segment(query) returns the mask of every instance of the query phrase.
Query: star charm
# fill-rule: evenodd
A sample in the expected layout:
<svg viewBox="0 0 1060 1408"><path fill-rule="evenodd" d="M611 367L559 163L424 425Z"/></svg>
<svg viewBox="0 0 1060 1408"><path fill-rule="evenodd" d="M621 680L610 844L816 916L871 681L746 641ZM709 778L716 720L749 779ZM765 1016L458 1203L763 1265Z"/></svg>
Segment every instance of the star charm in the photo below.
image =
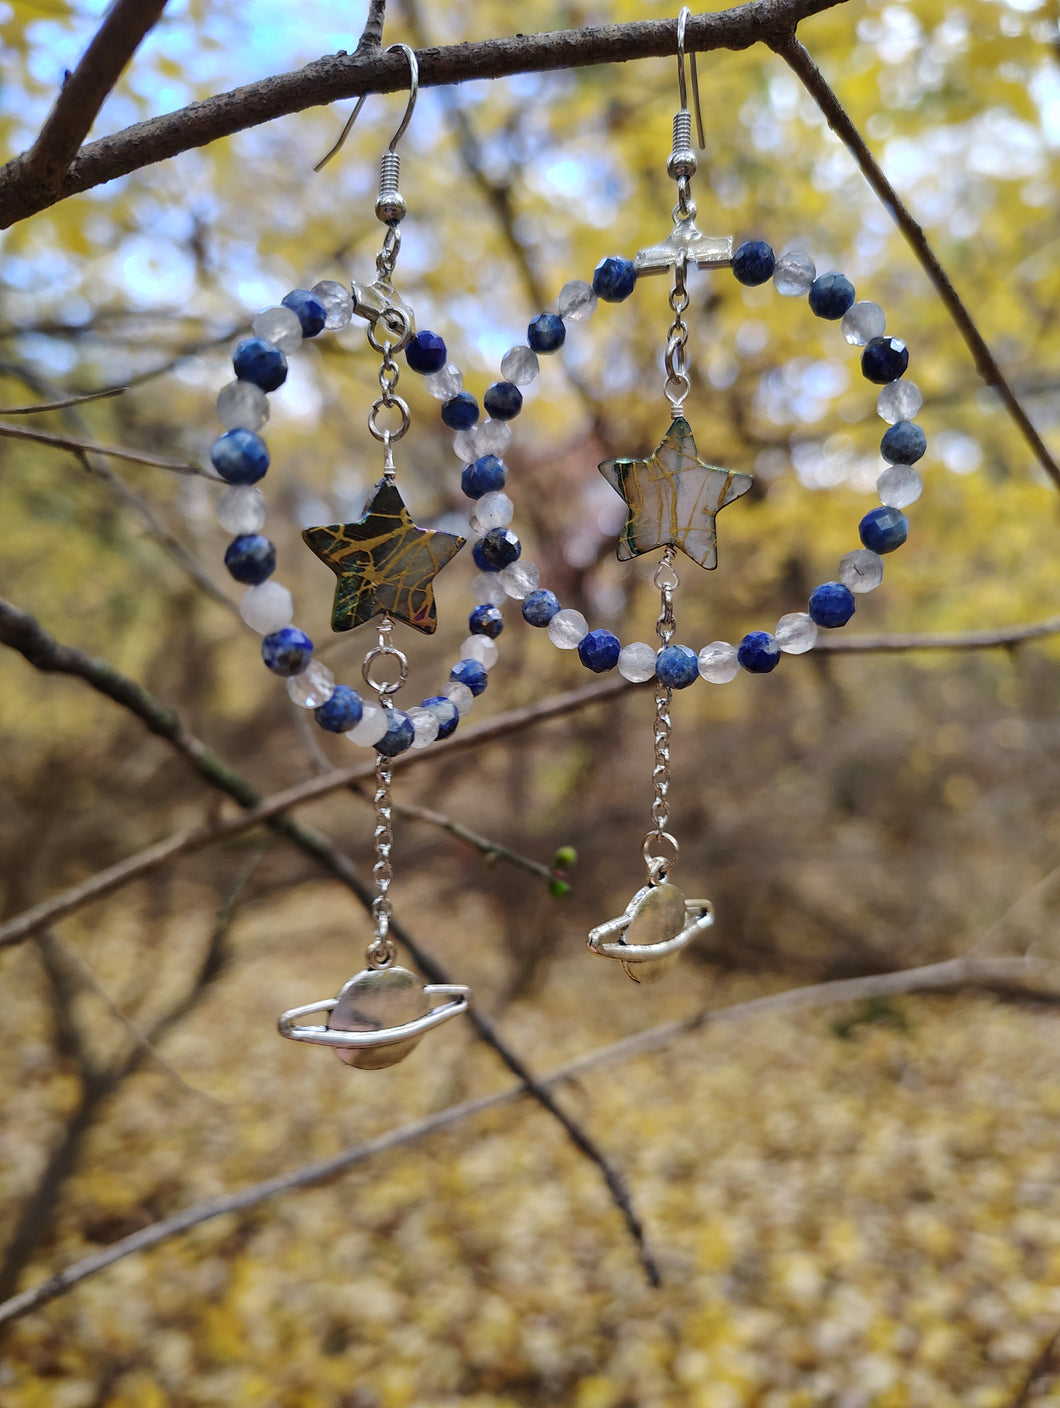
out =
<svg viewBox="0 0 1060 1408"><path fill-rule="evenodd" d="M600 472L625 501L629 513L616 550L619 560L625 561L659 546L674 545L707 570L717 567L716 515L722 507L746 493L753 484L752 476L736 471L729 471L707 463L699 457L689 422L677 416L654 454L644 460L615 459L599 464Z"/></svg>
<svg viewBox="0 0 1060 1408"><path fill-rule="evenodd" d="M436 632L437 620L432 580L464 544L465 539L454 534L418 528L413 522L395 485L384 478L377 484L362 519L356 523L305 529L302 536L310 548L338 577L332 615L332 630L351 630L383 612L427 634Z"/></svg>

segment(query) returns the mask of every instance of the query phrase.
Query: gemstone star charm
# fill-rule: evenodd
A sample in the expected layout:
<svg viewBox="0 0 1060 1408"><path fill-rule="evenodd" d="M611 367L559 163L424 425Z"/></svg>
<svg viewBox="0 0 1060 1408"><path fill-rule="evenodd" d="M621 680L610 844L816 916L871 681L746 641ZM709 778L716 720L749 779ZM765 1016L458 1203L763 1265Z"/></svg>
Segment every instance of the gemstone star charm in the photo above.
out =
<svg viewBox="0 0 1060 1408"><path fill-rule="evenodd" d="M619 539L617 555L623 562L658 547L674 545L705 569L717 567L717 544L715 518L721 508L749 491L754 479L749 475L708 464L698 454L690 425L679 415L654 453L644 460L615 459L600 463L599 470L627 503L628 517Z"/></svg>
<svg viewBox="0 0 1060 1408"><path fill-rule="evenodd" d="M436 632L437 619L432 582L437 573L450 561L464 544L466 539L454 534L418 528L413 522L395 485L385 478L377 484L362 519L355 523L305 529L302 536L310 548L338 576L331 623L334 631L351 630L383 612L427 634Z"/></svg>

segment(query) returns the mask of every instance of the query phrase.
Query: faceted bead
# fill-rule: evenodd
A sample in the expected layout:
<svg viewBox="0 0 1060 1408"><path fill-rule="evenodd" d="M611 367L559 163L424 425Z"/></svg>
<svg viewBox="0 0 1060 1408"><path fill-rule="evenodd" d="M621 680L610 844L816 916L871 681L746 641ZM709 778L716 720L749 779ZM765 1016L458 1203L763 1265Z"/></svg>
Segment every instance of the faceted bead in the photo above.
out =
<svg viewBox="0 0 1060 1408"><path fill-rule="evenodd" d="M469 393L461 391L451 399L443 403L441 410L441 419L446 426L457 431L470 429L479 418L479 408L476 399Z"/></svg>
<svg viewBox="0 0 1060 1408"><path fill-rule="evenodd" d="M468 498L479 499L485 494L497 492L504 488L507 477L507 467L501 459L494 455L484 455L465 467L461 477L461 489Z"/></svg>
<svg viewBox="0 0 1060 1408"><path fill-rule="evenodd" d="M632 261L618 256L610 256L601 260L594 270L592 286L599 299L611 303L621 303L632 294L636 283L636 271Z"/></svg>
<svg viewBox="0 0 1060 1408"><path fill-rule="evenodd" d="M671 644L663 647L658 653L656 665L656 675L663 685L671 689L683 689L693 684L698 678L698 659L696 653L687 646Z"/></svg>
<svg viewBox="0 0 1060 1408"><path fill-rule="evenodd" d="M540 366L538 356L526 345L517 345L508 350L500 362L501 375L508 381L517 386L529 385L538 378Z"/></svg>
<svg viewBox="0 0 1060 1408"><path fill-rule="evenodd" d="M811 311L817 316L825 320L836 321L842 318L853 305L855 297L854 287L843 274L835 272L830 272L816 278L809 291L808 300Z"/></svg>
<svg viewBox="0 0 1060 1408"><path fill-rule="evenodd" d="M363 703L359 694L349 686L337 685L329 699L315 709L315 718L318 725L324 730L335 733L346 733L360 721L363 713Z"/></svg>
<svg viewBox="0 0 1060 1408"><path fill-rule="evenodd" d="M265 636L262 642L262 657L267 667L276 674L288 677L296 675L306 669L312 658L313 643L302 631L292 626L286 626Z"/></svg>
<svg viewBox="0 0 1060 1408"><path fill-rule="evenodd" d="M517 561L502 570L499 576L507 595L515 600L522 600L532 592L538 589L540 582L540 572L535 563L524 561Z"/></svg>
<svg viewBox="0 0 1060 1408"><path fill-rule="evenodd" d="M535 353L542 354L552 353L562 346L565 340L565 329L562 319L555 314L542 313L528 326L527 343Z"/></svg>
<svg viewBox="0 0 1060 1408"><path fill-rule="evenodd" d="M766 631L752 631L744 636L738 648L737 655L739 665L745 670L752 673L769 673L780 663L781 651L774 637Z"/></svg>
<svg viewBox="0 0 1060 1408"><path fill-rule="evenodd" d="M224 489L217 498L216 515L221 527L234 534L256 533L263 525L267 516L266 502L260 490L250 486L236 485Z"/></svg>
<svg viewBox="0 0 1060 1408"><path fill-rule="evenodd" d="M738 650L728 642L716 641L701 649L698 656L698 667L701 677L708 682L720 684L730 682L737 674L739 670Z"/></svg>
<svg viewBox="0 0 1060 1408"><path fill-rule="evenodd" d="M316 709L330 700L334 693L335 687L334 676L331 670L321 662L313 659L304 670L287 680L287 690L292 702L302 707Z"/></svg>
<svg viewBox="0 0 1060 1408"><path fill-rule="evenodd" d="M776 261L773 249L767 242L757 240L743 242L733 255L731 267L734 275L739 282L746 286L758 286L768 281L773 274Z"/></svg>
<svg viewBox="0 0 1060 1408"><path fill-rule="evenodd" d="M507 381L492 383L485 393L483 399L483 407L492 420L505 421L513 419L521 410L523 402L522 394L516 385Z"/></svg>
<svg viewBox="0 0 1060 1408"><path fill-rule="evenodd" d="M491 530L473 545L472 556L477 567L484 572L499 572L517 560L521 554L522 546L517 536L508 528L497 528Z"/></svg>
<svg viewBox="0 0 1060 1408"><path fill-rule="evenodd" d="M238 429L226 432L215 441L211 449L211 463L221 477L231 484L255 484L266 474L270 462L266 443L252 431Z"/></svg>
<svg viewBox="0 0 1060 1408"><path fill-rule="evenodd" d="M882 438L880 447L881 453L890 463L911 465L917 462L925 453L927 446L926 436L920 426L907 420L899 420L887 430Z"/></svg>
<svg viewBox="0 0 1060 1408"><path fill-rule="evenodd" d="M435 374L443 370L447 363L447 350L443 338L432 331L423 330L414 334L406 345L405 354L407 364L411 370L425 376Z"/></svg>
<svg viewBox="0 0 1060 1408"><path fill-rule="evenodd" d="M532 626L545 628L561 608L561 603L554 593L546 589L538 589L527 595L522 604L522 614L525 621Z"/></svg>
<svg viewBox="0 0 1060 1408"><path fill-rule="evenodd" d="M461 644L460 651L461 659L476 661L487 671L496 663L499 655L498 648L492 640L482 635L471 635Z"/></svg>
<svg viewBox="0 0 1060 1408"><path fill-rule="evenodd" d="M351 741L359 746L372 747L386 734L389 724L388 716L390 712L377 703L363 702L361 718L357 724L344 735Z"/></svg>
<svg viewBox="0 0 1060 1408"><path fill-rule="evenodd" d="M921 495L923 486L919 473L909 465L892 465L885 469L876 481L876 487L882 504L887 507L902 509L916 502Z"/></svg>
<svg viewBox="0 0 1060 1408"><path fill-rule="evenodd" d="M808 614L799 612L786 614L778 621L774 636L782 652L790 654L802 654L813 648L817 638L817 626Z"/></svg>
<svg viewBox="0 0 1060 1408"><path fill-rule="evenodd" d="M908 530L908 521L898 509L889 507L882 507L870 511L859 523L859 535L864 546L874 552L881 555L895 550L906 542Z"/></svg>
<svg viewBox="0 0 1060 1408"><path fill-rule="evenodd" d="M477 696L485 690L488 682L487 670L477 659L465 658L458 661L450 672L450 682L463 685L470 690L473 696Z"/></svg>
<svg viewBox="0 0 1060 1408"><path fill-rule="evenodd" d="M414 706L407 711L407 716L413 725L414 735L411 747L416 750L427 747L440 736L440 723L434 712L424 706ZM455 720L458 716L454 706L450 706Z"/></svg>
<svg viewBox="0 0 1060 1408"><path fill-rule="evenodd" d="M343 285L333 280L323 280L314 285L311 291L324 307L326 315L325 328L329 330L341 329L350 323L353 312L353 298L350 290Z"/></svg>
<svg viewBox="0 0 1060 1408"><path fill-rule="evenodd" d="M869 301L861 301L853 304L843 317L841 329L845 339L849 345L863 346L872 340L883 335L886 324L884 312L876 303Z"/></svg>
<svg viewBox="0 0 1060 1408"><path fill-rule="evenodd" d="M460 717L464 717L470 710L473 704L474 696L470 688L465 684L451 680L443 691L443 696L454 704Z"/></svg>
<svg viewBox="0 0 1060 1408"><path fill-rule="evenodd" d="M472 634L482 635L495 640L503 632L504 625L502 613L496 605L489 603L485 603L475 607L469 615L469 629Z"/></svg>
<svg viewBox="0 0 1060 1408"><path fill-rule="evenodd" d="M241 429L257 432L267 421L269 415L268 400L262 389L251 382L235 380L226 384L217 395L217 409L220 420L225 429Z"/></svg>
<svg viewBox="0 0 1060 1408"><path fill-rule="evenodd" d="M249 338L238 343L233 356L233 365L237 378L255 384L266 393L275 390L286 380L287 372L286 358L281 350L273 344L260 338Z"/></svg>
<svg viewBox="0 0 1060 1408"><path fill-rule="evenodd" d="M634 642L623 647L620 653L618 664L619 673L626 679L632 682L645 682L655 676L657 656L656 649L644 642Z"/></svg>
<svg viewBox="0 0 1060 1408"><path fill-rule="evenodd" d="M276 547L269 539L259 534L245 534L235 537L225 552L224 563L230 574L236 581L248 585L260 585L272 575L276 564Z"/></svg>
<svg viewBox="0 0 1060 1408"><path fill-rule="evenodd" d="M473 579L471 585L471 594L481 602L498 606L502 605L507 600L507 594L502 583L495 572L482 572Z"/></svg>
<svg viewBox="0 0 1060 1408"><path fill-rule="evenodd" d="M598 297L591 285L581 280L573 280L564 284L560 291L557 301L557 311L561 319L567 322L580 323L588 320L596 309Z"/></svg>
<svg viewBox="0 0 1060 1408"><path fill-rule="evenodd" d="M559 610L548 622L548 635L553 644L562 649L575 649L581 640L588 632L587 622L583 614L576 610L567 608Z"/></svg>
<svg viewBox="0 0 1060 1408"><path fill-rule="evenodd" d="M595 673L603 673L615 667L618 661L621 650L621 644L617 636L609 630L601 628L589 632L578 642L577 649L582 664Z"/></svg>
<svg viewBox="0 0 1060 1408"><path fill-rule="evenodd" d="M300 324L302 337L307 339L316 336L325 328L327 320L327 310L323 303L309 290L297 289L288 293L281 301L282 305L296 314Z"/></svg>
<svg viewBox="0 0 1060 1408"><path fill-rule="evenodd" d="M782 255L777 259L773 273L773 281L777 292L784 296L794 297L807 294L816 276L816 268L809 256L799 251L792 251Z"/></svg>
<svg viewBox="0 0 1060 1408"><path fill-rule="evenodd" d="M424 384L430 395L436 399L444 402L450 400L461 392L463 385L463 375L459 368L453 363L448 363L439 370L426 376Z"/></svg>
<svg viewBox="0 0 1060 1408"><path fill-rule="evenodd" d="M863 375L871 382L882 385L895 381L903 375L908 366L909 354L905 344L896 337L875 337L866 345L862 354L861 363Z"/></svg>
<svg viewBox="0 0 1060 1408"><path fill-rule="evenodd" d="M421 707L435 718L438 724L437 739L443 740L451 736L458 724L460 715L457 707L453 700L443 695L437 695L423 699ZM410 716L414 712L410 710Z"/></svg>
<svg viewBox="0 0 1060 1408"><path fill-rule="evenodd" d="M293 616L293 600L290 590L278 582L270 580L260 585L251 587L243 594L240 605L240 615L250 628L263 635L271 634L290 624Z"/></svg>
<svg viewBox="0 0 1060 1408"><path fill-rule="evenodd" d="M473 429L465 429L457 432L453 438L453 450L459 459L466 463L474 461L479 455L476 436Z"/></svg>
<svg viewBox="0 0 1060 1408"><path fill-rule="evenodd" d="M876 589L882 583L884 570L882 560L878 554L865 548L861 548L846 554L839 563L838 580L856 594L863 594Z"/></svg>
<svg viewBox="0 0 1060 1408"><path fill-rule="evenodd" d="M375 744L376 751L382 756L393 757L409 749L412 745L415 735L415 724L406 712L394 708L384 711L387 715L387 731Z"/></svg>
<svg viewBox="0 0 1060 1408"><path fill-rule="evenodd" d="M487 419L476 427L473 436L474 453L471 458L488 454L503 455L511 443L513 436L512 428L508 423L492 419Z"/></svg>
<svg viewBox="0 0 1060 1408"><path fill-rule="evenodd" d="M826 582L814 589L809 598L808 611L812 620L817 626L825 628L837 628L846 624L854 613L856 604L853 594L846 586L838 582Z"/></svg>
<svg viewBox="0 0 1060 1408"><path fill-rule="evenodd" d="M470 516L470 525L478 533L484 534L496 527L504 527L511 523L514 513L514 506L511 499L504 493L496 491L487 493L477 500Z"/></svg>
<svg viewBox="0 0 1060 1408"><path fill-rule="evenodd" d="M254 336L277 347L285 354L296 351L301 344L303 337L301 323L296 313L291 308L275 306L264 309L255 315L251 325Z"/></svg>
<svg viewBox="0 0 1060 1408"><path fill-rule="evenodd" d="M894 424L902 420L912 420L922 407L923 397L917 385L903 378L884 387L877 399L877 413L887 424Z"/></svg>

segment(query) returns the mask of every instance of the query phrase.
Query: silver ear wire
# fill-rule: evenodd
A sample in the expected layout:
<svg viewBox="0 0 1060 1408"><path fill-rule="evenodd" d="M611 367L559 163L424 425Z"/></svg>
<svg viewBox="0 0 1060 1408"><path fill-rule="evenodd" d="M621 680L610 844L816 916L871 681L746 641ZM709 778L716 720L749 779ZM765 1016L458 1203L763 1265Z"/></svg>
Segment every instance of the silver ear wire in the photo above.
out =
<svg viewBox="0 0 1060 1408"><path fill-rule="evenodd" d="M687 21L691 15L690 7L684 6L680 11L677 24L678 79L680 108L684 112L688 112L687 93L685 71L685 33ZM693 51L689 56L694 106L696 119L698 143L700 150L705 150L705 140L699 88L696 56ZM690 140L690 123L688 136Z"/></svg>
<svg viewBox="0 0 1060 1408"><path fill-rule="evenodd" d="M404 52L408 58L410 69L409 99L402 120L390 141L384 159L388 156L396 158L396 147L407 128L417 101L419 84L418 75L418 65L414 51L409 46L402 44L388 46L387 53L397 50ZM358 100L339 137L331 149L313 168L314 172L319 172L342 148L359 115L368 95L364 94ZM396 194L396 171L393 190ZM694 79L694 91L698 90Z"/></svg>

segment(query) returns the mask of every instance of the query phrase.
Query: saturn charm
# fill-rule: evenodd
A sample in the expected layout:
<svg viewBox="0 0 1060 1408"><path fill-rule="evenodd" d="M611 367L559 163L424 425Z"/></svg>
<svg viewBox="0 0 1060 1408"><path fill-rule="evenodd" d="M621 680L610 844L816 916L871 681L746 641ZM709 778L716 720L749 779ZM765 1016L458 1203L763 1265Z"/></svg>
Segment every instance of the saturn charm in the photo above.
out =
<svg viewBox="0 0 1060 1408"><path fill-rule="evenodd" d="M588 936L587 944L590 950L598 955L618 960L629 978L637 983L653 983L660 980L673 966L684 947L713 924L713 908L708 900L686 900L681 891L670 882L645 885L634 895L623 915L594 928Z"/></svg>

